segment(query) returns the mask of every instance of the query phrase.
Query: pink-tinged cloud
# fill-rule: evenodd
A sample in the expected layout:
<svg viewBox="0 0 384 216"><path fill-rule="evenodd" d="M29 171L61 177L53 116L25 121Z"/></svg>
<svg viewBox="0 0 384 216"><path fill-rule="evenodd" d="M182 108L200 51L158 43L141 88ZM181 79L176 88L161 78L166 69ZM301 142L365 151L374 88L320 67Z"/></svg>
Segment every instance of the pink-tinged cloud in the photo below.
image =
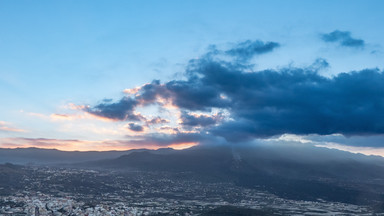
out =
<svg viewBox="0 0 384 216"><path fill-rule="evenodd" d="M166 147L170 147L178 149L187 148L198 144L198 139L191 136L179 134L175 136L168 137L155 135L133 136L126 140L88 140L66 139L31 138L20 137L0 138L0 147L5 148L20 148L35 147L49 149L55 149L67 151L96 151L119 150L127 150L140 148L155 149Z"/></svg>
<svg viewBox="0 0 384 216"><path fill-rule="evenodd" d="M136 94L140 91L141 87L137 87L129 89L125 89L124 88L123 93L131 95L135 95Z"/></svg>
<svg viewBox="0 0 384 216"><path fill-rule="evenodd" d="M0 146L4 148L29 147L50 148L56 148L62 150L75 150L75 146L79 146L80 148L81 144L84 144L88 142L77 140L63 140L57 139L37 138L33 138L15 137L17 138L11 137L13 138L0 138Z"/></svg>
<svg viewBox="0 0 384 216"><path fill-rule="evenodd" d="M13 127L12 127L10 123L2 121L0 121L0 131L7 132L27 132L24 130L19 128Z"/></svg>
<svg viewBox="0 0 384 216"><path fill-rule="evenodd" d="M84 118L84 116L76 115L61 114L53 113L55 114L51 114L50 117L51 120L69 120L80 119Z"/></svg>
<svg viewBox="0 0 384 216"><path fill-rule="evenodd" d="M82 119L94 119L109 122L116 122L117 120L112 119L103 117L101 116L95 115L91 113L72 114L62 114L54 113L49 116L49 119L53 121L72 121Z"/></svg>
<svg viewBox="0 0 384 216"><path fill-rule="evenodd" d="M168 120L160 117L156 117L154 118L153 118L149 120L146 121L147 126L148 125L161 124L165 124L171 122Z"/></svg>
<svg viewBox="0 0 384 216"><path fill-rule="evenodd" d="M94 106L74 106L75 109L80 109L92 115L113 120L114 121L123 121L150 122L145 117L136 111L138 107L142 107L154 104L157 104L161 106L165 106L171 102L171 100L167 100L171 97L171 92L167 90L166 86L156 80L151 83L149 83L137 88L129 90L124 91L128 94L119 100L120 101L113 102L110 100L104 100L100 103Z"/></svg>
<svg viewBox="0 0 384 216"><path fill-rule="evenodd" d="M114 122L119 121L114 119L108 118L90 113L84 112L79 108L83 108L86 106L77 106L73 104L69 105L71 106L68 106L69 109L73 109L81 111L82 112L76 113L55 113L48 115L40 113L27 112L26 114L30 116L36 117L40 119L48 120L53 121L72 121L82 119L94 119L109 122Z"/></svg>
<svg viewBox="0 0 384 216"><path fill-rule="evenodd" d="M180 131L178 130L180 129L169 126L162 126L160 127L155 129L156 132L166 134L176 134Z"/></svg>

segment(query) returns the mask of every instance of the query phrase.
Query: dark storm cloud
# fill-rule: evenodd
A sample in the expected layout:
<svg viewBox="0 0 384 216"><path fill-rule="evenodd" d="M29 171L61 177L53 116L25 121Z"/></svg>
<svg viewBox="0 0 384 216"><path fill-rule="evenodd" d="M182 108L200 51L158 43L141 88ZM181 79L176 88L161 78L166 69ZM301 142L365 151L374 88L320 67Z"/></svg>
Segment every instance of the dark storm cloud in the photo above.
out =
<svg viewBox="0 0 384 216"><path fill-rule="evenodd" d="M268 85L260 89L256 87L246 89L238 95L242 95L236 99L235 106L231 107L234 118L238 121L225 123L215 130L216 134L226 136L231 128L236 126L248 132L240 137L228 137L232 139L250 137L260 137L278 135L286 133L299 134L318 134L322 135L338 133L345 135L361 135L380 134L384 133L384 116L382 112L384 105L384 74L376 70L366 70L357 72L341 74L331 79L324 78L316 73L298 69L279 72L261 72L255 77L255 81L263 79Z"/></svg>
<svg viewBox="0 0 384 216"><path fill-rule="evenodd" d="M241 60L247 61L256 55L262 54L273 51L276 48L280 46L278 43L274 42L265 42L258 40L254 41L248 40L238 44L233 48L225 52L227 54L235 57Z"/></svg>
<svg viewBox="0 0 384 216"><path fill-rule="evenodd" d="M94 115L108 119L120 121L124 121L126 120L133 121L137 121L146 120L142 115L133 113L138 106L143 106L157 102L157 96L160 95L164 98L167 97L167 91L165 87L157 80L155 80L151 83L149 83L142 86L138 94L134 96L127 96L123 97L119 102L111 103L112 99L104 100L98 104L93 107L87 107L83 110ZM148 123L151 123L149 119Z"/></svg>
<svg viewBox="0 0 384 216"><path fill-rule="evenodd" d="M133 123L129 123L128 125L128 129L135 132L140 132L144 131L144 127L140 125Z"/></svg>
<svg viewBox="0 0 384 216"><path fill-rule="evenodd" d="M141 88L137 97L136 95L136 100L139 101L140 104L143 105L149 104L157 102L157 97L160 96L164 98L168 98L169 97L169 93L165 87L163 86L165 85L161 85L159 80L153 80L152 83L146 84L143 86Z"/></svg>
<svg viewBox="0 0 384 216"><path fill-rule="evenodd" d="M166 83L166 87L171 93L172 91L172 96L173 104L179 107L184 108L190 110L202 110L209 111L215 104L215 107L224 107L228 106L228 101L224 100L220 97L220 92L213 86L207 86L202 83L200 79L196 78L191 78L187 81L176 80Z"/></svg>
<svg viewBox="0 0 384 216"><path fill-rule="evenodd" d="M217 123L221 120L221 116L219 115L209 116L205 115L201 115L197 116L198 115L192 115L185 112L184 111L181 115L182 124L188 126L201 126L203 127L216 124Z"/></svg>
<svg viewBox="0 0 384 216"><path fill-rule="evenodd" d="M320 135L341 134L346 136L361 135L384 135L384 73L377 69L369 69L339 74L333 77L324 77L317 72L329 64L323 59L317 59L313 65L301 68L285 68L277 70L270 70L254 71L245 62L222 60L213 57L211 53L198 59L191 60L187 67L184 80L173 80L163 84L156 80L143 86L135 97L129 98L125 97L117 103L102 103L86 111L100 116L122 120L141 119L133 114L135 107L155 103L160 104L167 101L185 112L181 115L182 125L188 126L202 126L199 134L188 135L184 134L172 135L167 135L167 139L175 139L179 137L187 138L191 136L198 142L202 135L218 138L224 138L228 141L235 142L251 140L255 138L264 138L288 133L301 135L316 134ZM229 115L225 120L215 121L204 115L194 116L189 112L210 111L215 108L223 110ZM157 136L157 141L162 142L161 136ZM344 37L343 41L349 41L348 37ZM338 35L330 33L335 37Z"/></svg>
<svg viewBox="0 0 384 216"><path fill-rule="evenodd" d="M142 117L140 115L134 114L134 109L138 104L138 103L135 99L128 97L123 97L121 100L115 103L105 102L99 104L91 108L92 107L87 107L83 110L97 116L113 120L126 120L137 121L141 120Z"/></svg>
<svg viewBox="0 0 384 216"><path fill-rule="evenodd" d="M134 111L137 106L144 106L150 104L157 103L158 96L164 99L173 99L173 104L190 110L205 110L209 111L212 103L213 104L218 107L223 107L227 105L228 101L224 100L220 97L220 92L217 92L214 86L204 86L196 76L193 85L190 85L194 75L192 75L188 81L176 80L171 81L165 84L161 84L159 80L154 80L150 83L146 84L140 88L139 93L133 97L124 97L119 102L111 103L112 99L105 99L99 104L93 107L88 107L83 110L94 115L109 119L122 121L126 120L135 121L143 120L142 116L134 114ZM275 48L279 46L279 44L274 42L263 42L258 40L254 41L247 40L236 45L232 49L225 51L227 54L243 60L247 60L257 54L261 54L272 51ZM215 49L217 52L210 51L211 55L212 56L220 53ZM239 63L236 67L240 67ZM204 55L208 58L208 55Z"/></svg>
<svg viewBox="0 0 384 216"><path fill-rule="evenodd" d="M242 70L242 66L225 62L213 61L209 59L200 59L191 63L188 80L183 82L182 88L180 87L179 92L186 91L197 86L205 87L198 90L200 97L196 100L194 95L184 94L174 94L174 103L184 109L193 109L208 110L214 108L224 108L229 110L233 120L224 122L210 130L212 134L223 137L231 141L237 141L255 138L266 137L288 133L297 134L317 134L321 135L339 133L345 135L361 135L380 134L384 133L384 76L381 71L374 69L340 74L332 78L321 76L314 67L302 68L289 68L278 70L268 70L251 72ZM189 102L180 104L180 100Z"/></svg>
<svg viewBox="0 0 384 216"><path fill-rule="evenodd" d="M322 34L321 37L323 41L328 42L332 42L339 43L339 45L349 47L361 47L361 48L365 46L365 44L364 40L360 39L357 39L352 37L350 32L346 31L342 31L336 30L327 34Z"/></svg>

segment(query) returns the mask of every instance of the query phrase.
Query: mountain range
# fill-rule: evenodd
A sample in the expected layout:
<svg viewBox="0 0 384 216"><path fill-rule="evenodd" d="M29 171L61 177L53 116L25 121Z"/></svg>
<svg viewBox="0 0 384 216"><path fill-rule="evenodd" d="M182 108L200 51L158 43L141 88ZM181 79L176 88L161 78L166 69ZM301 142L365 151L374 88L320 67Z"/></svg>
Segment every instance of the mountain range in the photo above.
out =
<svg viewBox="0 0 384 216"><path fill-rule="evenodd" d="M197 178L202 181L213 182L232 182L243 187L256 188L270 192L285 198L304 200L324 200L358 204L381 205L384 200L384 158L377 156L369 156L307 145L247 145L231 146L217 145L207 146L202 145L182 150L176 150L169 148L154 150L140 149L125 151L93 152L70 152L32 148L24 149L0 149L0 157L2 162L25 164L50 165L84 169L113 170L124 172L152 172L183 173L186 178ZM2 169L10 169L8 165Z"/></svg>

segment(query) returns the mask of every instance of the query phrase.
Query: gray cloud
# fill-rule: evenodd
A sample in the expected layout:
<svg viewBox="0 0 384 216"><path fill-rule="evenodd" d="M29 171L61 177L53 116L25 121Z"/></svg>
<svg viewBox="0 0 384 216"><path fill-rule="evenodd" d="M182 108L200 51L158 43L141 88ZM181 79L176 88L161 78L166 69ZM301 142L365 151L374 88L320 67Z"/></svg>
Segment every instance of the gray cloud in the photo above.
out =
<svg viewBox="0 0 384 216"><path fill-rule="evenodd" d="M123 121L127 120L132 121L139 121L146 120L142 115L133 113L138 106L143 106L155 103L157 103L157 96L160 95L164 98L167 97L167 90L158 80L154 80L152 83L146 84L140 89L140 94L133 96L125 96L117 102L113 103L111 99L104 100L100 103L92 107L87 107L83 110L94 115L105 118L113 120ZM148 123L151 123L149 119Z"/></svg>
<svg viewBox="0 0 384 216"><path fill-rule="evenodd" d="M357 135L380 134L384 132L384 117L381 111L384 107L384 76L382 72L376 69L340 74L333 78L327 78L310 69L302 68L289 68L276 71L271 70L257 71L251 73L237 70L217 62L201 62L204 66L195 72L202 75L199 81L205 86L215 86L217 94L224 94L232 102L223 107L231 110L231 117L236 120L224 122L212 130L213 133L234 141L247 138L266 137L287 133L298 134L327 134L340 133L346 135ZM212 103L208 107L222 107ZM195 81L191 79L191 86Z"/></svg>
<svg viewBox="0 0 384 216"><path fill-rule="evenodd" d="M128 129L130 129L132 131L136 132L140 132L144 131L144 127L140 125L133 123L129 123L128 125Z"/></svg>
<svg viewBox="0 0 384 216"><path fill-rule="evenodd" d="M229 50L225 51L226 54L233 56L239 59L239 60L246 61L250 59L256 55L267 53L272 51L276 48L280 46L278 43L274 42L265 42L258 40L254 41L248 40L237 44L236 46Z"/></svg>
<svg viewBox="0 0 384 216"><path fill-rule="evenodd" d="M195 100L195 95L188 93L174 95L174 103L183 109L198 110L208 110L214 108L225 108L229 110L233 121L227 121L209 130L215 135L224 137L228 140L234 141L279 135L286 133L299 134L318 134L323 135L337 133L348 135L361 135L380 134L384 133L384 116L381 112L384 108L384 74L377 69L370 69L340 74L332 78L328 78L318 74L317 70L312 67L306 68L287 68L279 70L269 70L249 72L227 62L219 62L208 59L200 59L191 63L193 69L188 72L189 79L184 81L180 91L188 92L192 88L199 86L205 86L199 92L199 97ZM179 103L180 99L189 103ZM219 96L225 95L226 99Z"/></svg>
<svg viewBox="0 0 384 216"><path fill-rule="evenodd" d="M161 118L162 117L156 117L151 119L146 121L146 122L148 125L161 124L169 123L169 120Z"/></svg>
<svg viewBox="0 0 384 216"><path fill-rule="evenodd" d="M322 34L321 36L321 39L326 42L332 42L337 43L342 46L349 47L363 48L365 45L365 44L364 40L360 39L357 39L352 37L350 32L346 31L342 31L336 30L334 31L326 34Z"/></svg>
<svg viewBox="0 0 384 216"><path fill-rule="evenodd" d="M86 110L96 115L121 120L143 120L132 112L136 107L156 103L161 105L158 99L166 100L183 110L182 116L182 124L186 126L201 126L202 130L198 133L191 135L180 134L174 135L166 135L166 140L184 137L183 141L193 140L201 141L201 137L223 138L231 142L241 142L259 138L265 138L287 133L301 135L316 134L320 135L339 134L349 136L384 135L384 73L377 69L368 69L339 74L331 78L320 75L317 71L329 65L324 59L317 59L313 65L301 68L295 68L291 67L273 70L250 71L251 66L236 60L218 60L212 57L212 53L198 59L189 61L184 80L172 80L163 84L157 80L141 88L137 96L130 98L125 97L116 103L102 103ZM210 111L214 108L224 109L229 113L229 120L218 121L206 116L198 117L190 114L195 111ZM150 138L162 142L162 136L158 135Z"/></svg>
<svg viewBox="0 0 384 216"><path fill-rule="evenodd" d="M135 99L128 97L123 97L119 102L113 103L103 101L103 103L101 103L91 108L88 107L84 109L85 111L97 116L98 116L113 120L125 120L138 121L142 119L142 116L132 113L134 112L134 108L138 105L138 103Z"/></svg>
<svg viewBox="0 0 384 216"><path fill-rule="evenodd" d="M217 123L221 120L221 116L220 115L208 116L202 115L198 116L192 115L186 112L183 112L181 116L182 124L188 126L200 126L204 127L216 124Z"/></svg>

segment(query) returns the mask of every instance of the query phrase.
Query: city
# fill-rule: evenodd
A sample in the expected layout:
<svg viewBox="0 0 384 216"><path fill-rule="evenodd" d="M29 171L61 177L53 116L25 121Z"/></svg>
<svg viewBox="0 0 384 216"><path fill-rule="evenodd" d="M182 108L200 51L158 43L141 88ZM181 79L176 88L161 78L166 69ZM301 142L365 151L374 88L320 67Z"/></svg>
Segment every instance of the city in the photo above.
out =
<svg viewBox="0 0 384 216"><path fill-rule="evenodd" d="M309 201L284 199L267 192L261 188L257 189L251 189L237 186L229 182L202 182L189 173L143 172L125 172L76 169L70 168L36 167L19 167L23 173L23 179L18 183L21 187L12 189L12 194L6 194L4 187L0 188L0 215L7 215L147 215L203 215L211 210L221 207L231 206L243 209L252 209L265 211L267 215L372 215L372 208L367 206L359 206L345 203L329 202L323 200ZM379 213L375 215L384 215Z"/></svg>

